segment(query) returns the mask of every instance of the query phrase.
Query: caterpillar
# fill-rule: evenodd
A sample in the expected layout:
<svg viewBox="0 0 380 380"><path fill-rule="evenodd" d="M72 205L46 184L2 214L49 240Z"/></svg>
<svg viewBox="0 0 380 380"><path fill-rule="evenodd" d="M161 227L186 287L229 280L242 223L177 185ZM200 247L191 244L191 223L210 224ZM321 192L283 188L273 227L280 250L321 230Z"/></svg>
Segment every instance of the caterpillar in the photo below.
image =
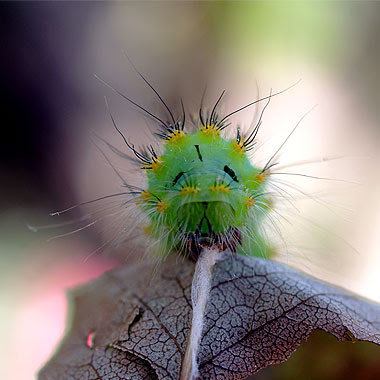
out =
<svg viewBox="0 0 380 380"><path fill-rule="evenodd" d="M139 166L139 170L146 178L146 188L138 188L124 183L131 191L134 202L146 221L145 234L158 243L157 253L162 257L173 251L197 261L203 248L262 257L270 257L272 250L262 226L262 221L272 209L273 200L267 188L275 158L282 146L273 155L263 167L254 166L249 155L254 148L264 112L272 97L284 92L288 89L267 96L250 103L224 116L219 115L218 107L226 91L221 92L210 113L203 110L203 99L200 106L198 125L193 130L187 126L185 108L181 99L182 114L177 118L157 91L134 66L140 76L154 92L167 112L167 120L155 115L99 78L104 83L133 105L142 110L159 125L155 133L161 142L161 151L159 155L152 144L139 149L125 137L109 110L113 126L120 135ZM238 126L234 136L227 132L233 128L229 120L232 115L264 100L267 101L255 126L245 134ZM124 153L107 143L113 151L124 157Z"/></svg>
<svg viewBox="0 0 380 380"><path fill-rule="evenodd" d="M139 174L145 178L145 186L141 187L128 183L102 150L95 144L122 182L123 191L80 203L60 211L52 212L51 216L60 215L80 206L111 200L113 204L85 214L79 220L46 226L29 226L33 231L91 220L85 225L67 233L55 236L49 240L70 235L88 228L107 218L115 217L112 227L112 237L91 253L89 257L113 243L125 242L137 228L143 229L144 243L148 238L152 243L148 248L162 258L173 252L196 261L204 248L215 251L269 258L275 251L275 245L267 236L265 221L273 210L275 196L285 197L287 192L272 182L272 175L289 173L277 173L272 170L277 163L276 158L279 152L309 111L303 115L287 137L262 168L253 163L250 156L257 143L256 139L261 125L264 113L272 98L296 86L299 81L285 89L253 101L225 115L220 115L218 109L226 91L220 94L211 110L204 110L204 93L196 121L192 116L192 124L187 122L185 108L181 98L181 116L175 115L157 91L130 61L133 68L155 94L166 111L166 117L159 117L95 75L98 79L128 102L142 111L156 123L155 135L160 141L158 149L151 144L138 148L123 134L111 112L106 98L106 104L113 127L121 137L130 155L120 150L101 137L97 136L113 153L137 165ZM254 126L244 132L238 125L235 129L230 120L230 116L266 100ZM114 200L123 197L122 202ZM276 230L276 223L270 219Z"/></svg>
<svg viewBox="0 0 380 380"><path fill-rule="evenodd" d="M189 254L192 258L197 259L203 247L216 248L220 251L228 250L235 252L240 249L254 253L260 251L262 238L257 227L270 206L269 199L265 193L266 183L270 167L258 168L252 165L246 153L253 148L255 136L258 130L259 123L248 136L242 136L238 128L236 139L226 139L220 134L226 126L226 118L219 119L214 108L209 117L205 119L200 111L201 124L198 130L192 133L186 132L184 122L173 120L173 124L161 124L160 136L164 143L164 153L158 157L152 147L147 148L150 156L136 151L130 144L129 146L142 163L142 169L146 171L148 187L141 193L139 203L143 211L151 217L148 229L155 239L166 236L162 250L167 253L174 246L180 253Z"/></svg>

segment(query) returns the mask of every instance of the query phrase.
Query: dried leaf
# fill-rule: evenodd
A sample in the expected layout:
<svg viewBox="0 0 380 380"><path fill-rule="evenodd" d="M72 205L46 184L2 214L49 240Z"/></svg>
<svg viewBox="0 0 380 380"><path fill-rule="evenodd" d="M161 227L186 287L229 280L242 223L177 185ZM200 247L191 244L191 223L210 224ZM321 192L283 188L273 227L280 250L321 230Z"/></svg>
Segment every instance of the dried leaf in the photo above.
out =
<svg viewBox="0 0 380 380"><path fill-rule="evenodd" d="M205 312L205 322L198 357L201 379L244 379L269 365L285 361L313 329L321 329L332 334L340 340L361 340L373 342L380 345L380 306L360 298L348 292L300 273L281 264L256 258L239 256L220 261L215 265L211 293ZM191 298L190 294L194 264L188 261L169 260L156 271L152 265L142 264L109 272L97 280L73 292L75 314L71 328L57 353L39 374L39 380L68 379L180 379L181 369L191 322Z"/></svg>

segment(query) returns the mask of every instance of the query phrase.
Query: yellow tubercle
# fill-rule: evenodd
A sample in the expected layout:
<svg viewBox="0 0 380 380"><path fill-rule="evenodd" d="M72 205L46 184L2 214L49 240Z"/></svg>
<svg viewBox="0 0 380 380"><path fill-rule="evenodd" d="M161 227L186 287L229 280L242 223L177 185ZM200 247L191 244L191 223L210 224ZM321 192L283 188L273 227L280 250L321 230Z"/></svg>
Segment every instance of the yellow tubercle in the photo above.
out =
<svg viewBox="0 0 380 380"><path fill-rule="evenodd" d="M229 193L230 191L230 187L224 184L219 184L211 186L210 190L214 192Z"/></svg>
<svg viewBox="0 0 380 380"><path fill-rule="evenodd" d="M144 190L141 194L140 197L141 200L145 201L150 199L150 194L149 192Z"/></svg>
<svg viewBox="0 0 380 380"><path fill-rule="evenodd" d="M150 194L149 192L144 190L144 191L141 192L141 194L136 203L138 205L150 199Z"/></svg>
<svg viewBox="0 0 380 380"><path fill-rule="evenodd" d="M180 192L180 195L186 195L195 194L201 191L202 190L198 187L194 186L186 186L185 188L184 186Z"/></svg>
<svg viewBox="0 0 380 380"><path fill-rule="evenodd" d="M244 145L244 141L239 141L241 142L235 141L234 141L232 145L234 151L239 152L237 153L244 154L246 151L246 149Z"/></svg>
<svg viewBox="0 0 380 380"><path fill-rule="evenodd" d="M163 162L159 156L158 158L154 158L152 161L151 165L151 169L154 171L156 171L162 166Z"/></svg>
<svg viewBox="0 0 380 380"><path fill-rule="evenodd" d="M255 203L255 199L252 197L250 196L246 198L246 205L249 207L253 207Z"/></svg>
<svg viewBox="0 0 380 380"><path fill-rule="evenodd" d="M159 202L158 202L156 207L158 212L164 212L167 208L168 207L166 203L162 201L161 201Z"/></svg>
<svg viewBox="0 0 380 380"><path fill-rule="evenodd" d="M171 144L176 144L186 136L185 132L181 130L176 130L174 131L168 135L166 141Z"/></svg>
<svg viewBox="0 0 380 380"><path fill-rule="evenodd" d="M257 176L255 177L257 182L261 184L262 183L264 182L269 174L269 172L261 172L255 175Z"/></svg>
<svg viewBox="0 0 380 380"><path fill-rule="evenodd" d="M216 136L220 135L220 129L214 124L208 124L203 126L202 125L201 131L206 134L210 136Z"/></svg>

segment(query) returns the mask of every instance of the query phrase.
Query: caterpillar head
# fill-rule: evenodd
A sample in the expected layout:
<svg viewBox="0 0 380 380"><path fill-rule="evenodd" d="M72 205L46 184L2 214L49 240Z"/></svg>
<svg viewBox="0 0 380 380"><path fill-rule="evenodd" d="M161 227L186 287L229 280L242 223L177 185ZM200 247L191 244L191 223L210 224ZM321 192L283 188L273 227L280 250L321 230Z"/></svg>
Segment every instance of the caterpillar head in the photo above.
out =
<svg viewBox="0 0 380 380"><path fill-rule="evenodd" d="M260 221L267 207L264 193L266 184L267 172L252 165L246 152L252 147L252 135L244 140L238 131L236 139L226 139L221 134L223 124L206 123L194 133L187 133L179 124L162 135L164 142L163 154L158 157L152 148L148 148L152 156L144 165L148 181L147 189L142 192L138 203L150 219L149 232L154 238L159 239L165 252L175 249L196 259L203 247L216 248L220 251L229 250L235 253L245 243L253 239L256 243L260 241L258 234Z"/></svg>

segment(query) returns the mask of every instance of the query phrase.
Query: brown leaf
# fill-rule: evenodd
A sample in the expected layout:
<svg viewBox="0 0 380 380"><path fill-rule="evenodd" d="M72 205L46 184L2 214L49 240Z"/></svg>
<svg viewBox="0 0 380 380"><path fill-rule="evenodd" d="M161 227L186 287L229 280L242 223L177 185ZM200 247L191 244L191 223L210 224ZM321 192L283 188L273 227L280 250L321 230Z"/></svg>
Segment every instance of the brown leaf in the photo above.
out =
<svg viewBox="0 0 380 380"><path fill-rule="evenodd" d="M214 268L213 284L205 313L205 322L198 357L201 379L243 379L269 365L285 361L313 329L322 329L332 334L340 340L363 340L380 344L380 306L359 298L348 292L312 278L278 263L239 255L235 258L219 261ZM191 321L191 298L190 293L194 266L192 262L172 259L166 262L156 271L152 265L146 264L112 271L93 282L73 292L75 316L70 330L57 353L39 374L39 380L68 379L179 379ZM93 332L93 344L90 337Z"/></svg>

